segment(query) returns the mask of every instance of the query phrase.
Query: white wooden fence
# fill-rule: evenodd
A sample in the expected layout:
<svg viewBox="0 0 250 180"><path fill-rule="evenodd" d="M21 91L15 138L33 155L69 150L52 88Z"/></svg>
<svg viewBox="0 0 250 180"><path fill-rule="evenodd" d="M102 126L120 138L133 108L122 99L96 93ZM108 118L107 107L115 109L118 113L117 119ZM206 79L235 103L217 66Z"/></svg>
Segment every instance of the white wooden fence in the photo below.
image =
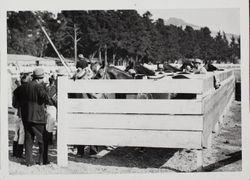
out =
<svg viewBox="0 0 250 180"><path fill-rule="evenodd" d="M212 131L216 128L232 99L234 94L235 78L232 70L227 70L222 72L210 73L203 75L186 75L191 79L173 79L169 77L157 80L81 80L75 81L67 79L63 77L59 77L58 82L58 164L61 166L66 166L68 162L68 152L67 145L103 145L126 146L149 147L178 148L190 148L197 149L197 164L198 168L202 167L202 147L209 147ZM196 94L196 99L72 99L68 98L68 93L191 93ZM215 91L214 84L214 74L221 83L221 87Z"/></svg>

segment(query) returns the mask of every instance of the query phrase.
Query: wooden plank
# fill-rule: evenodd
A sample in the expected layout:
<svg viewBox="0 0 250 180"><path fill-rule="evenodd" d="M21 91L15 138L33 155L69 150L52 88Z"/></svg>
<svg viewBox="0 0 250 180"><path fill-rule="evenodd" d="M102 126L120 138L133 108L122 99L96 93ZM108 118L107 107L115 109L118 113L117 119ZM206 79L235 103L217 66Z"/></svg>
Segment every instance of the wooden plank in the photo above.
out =
<svg viewBox="0 0 250 180"><path fill-rule="evenodd" d="M232 81L230 85L230 83L227 83L212 95L212 99L208 97L209 101L208 103L206 99L206 105L211 106L204 109L206 109L204 116L204 127L202 144L206 147L209 143L208 144L208 139L217 122L219 121L221 116L228 104L232 98L234 90L234 84Z"/></svg>
<svg viewBox="0 0 250 180"><path fill-rule="evenodd" d="M203 101L203 113L207 112L209 108L210 109L213 108L215 102L219 100L220 100L220 98L224 95L225 91L229 89L231 86L231 89L234 85L234 78L233 76L228 79L222 82L221 81L221 85L220 88L214 91L214 93L212 93L206 97Z"/></svg>
<svg viewBox="0 0 250 180"><path fill-rule="evenodd" d="M239 64L214 64L216 67L221 68L230 69L239 68L242 66Z"/></svg>
<svg viewBox="0 0 250 180"><path fill-rule="evenodd" d="M228 87L228 89L225 89L221 92L216 94L216 92L213 98L211 98L209 103L207 104L210 105L211 105L211 107L207 107L205 112L203 113L206 114L207 114L211 112L212 111L214 111L215 107L218 107L220 111L223 111L223 109L227 108L225 107L227 103L232 95L234 90L233 87Z"/></svg>
<svg viewBox="0 0 250 180"><path fill-rule="evenodd" d="M209 147L210 143L209 141L209 137L211 136L214 125L214 120L219 118L220 112L217 110L216 110L212 113L210 113L204 116L204 127L202 141L202 146L205 147Z"/></svg>
<svg viewBox="0 0 250 180"><path fill-rule="evenodd" d="M236 81L236 82L240 82L241 80L241 69L234 69L234 74Z"/></svg>
<svg viewBox="0 0 250 180"><path fill-rule="evenodd" d="M210 129L209 131L213 128L215 124L219 119L220 116L223 112L227 105L227 104L232 96L234 91L233 86L231 87L228 88L230 89L225 89L225 87L222 89L224 89L222 92L218 91L215 94L210 100L211 101L207 103L209 107L206 108L205 115L204 127ZM209 124L211 125L206 125ZM206 120L207 119L209 120Z"/></svg>
<svg viewBox="0 0 250 180"><path fill-rule="evenodd" d="M67 84L67 91L71 93L202 93L203 83L203 79L170 79L148 80L142 80L136 79L138 80L75 80L77 81L69 80L65 80L63 83ZM59 76L59 81L61 81L60 78Z"/></svg>
<svg viewBox="0 0 250 180"><path fill-rule="evenodd" d="M104 129L72 129L66 132L67 136L68 144L97 145L103 145L126 146L150 147L181 148L201 148L201 132L197 131L163 131L141 130L118 130L108 129L110 130Z"/></svg>
<svg viewBox="0 0 250 180"><path fill-rule="evenodd" d="M231 69L220 72L219 71L215 71L215 75L219 80L221 82L227 79L231 76L233 75L233 70L229 70Z"/></svg>
<svg viewBox="0 0 250 180"><path fill-rule="evenodd" d="M203 93L204 94L214 88L214 81L213 76L211 76L207 78L203 81L203 91L202 89Z"/></svg>
<svg viewBox="0 0 250 180"><path fill-rule="evenodd" d="M200 100L160 100L138 99L68 99L67 102L68 108L68 112L75 113L81 112L82 113L119 113L152 114L202 114L202 108Z"/></svg>
<svg viewBox="0 0 250 180"><path fill-rule="evenodd" d="M152 129L159 130L200 130L200 132L203 128L203 116L190 116L184 115L180 116L176 115L135 115L113 114L68 114L66 119L70 122L68 126L70 128L98 128L103 129L107 128L118 129L149 129L154 130Z"/></svg>
<svg viewBox="0 0 250 180"><path fill-rule="evenodd" d="M57 128L58 126L57 142L58 152L58 156L57 161L59 166L67 166L68 162L68 156L67 141L67 136L65 132L67 128L67 122L68 122L66 118L67 112L67 94L65 90L67 85L64 83L60 83L64 81L59 81L58 84L58 100L59 98L58 105L58 109L57 113L58 121Z"/></svg>
<svg viewBox="0 0 250 180"><path fill-rule="evenodd" d="M203 169L203 150L201 149L197 149L196 152L197 160L196 161L196 165L197 169L196 170L197 172L201 172Z"/></svg>
<svg viewBox="0 0 250 180"><path fill-rule="evenodd" d="M212 147L212 133L208 136L207 141L207 147L205 148L209 148L208 149Z"/></svg>

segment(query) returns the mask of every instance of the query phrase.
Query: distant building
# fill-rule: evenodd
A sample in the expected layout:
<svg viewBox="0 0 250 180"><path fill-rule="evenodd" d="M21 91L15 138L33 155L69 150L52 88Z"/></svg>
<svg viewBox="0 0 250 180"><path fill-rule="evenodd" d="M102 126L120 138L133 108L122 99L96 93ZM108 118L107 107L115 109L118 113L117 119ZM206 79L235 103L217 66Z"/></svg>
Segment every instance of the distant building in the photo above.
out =
<svg viewBox="0 0 250 180"><path fill-rule="evenodd" d="M53 59L49 59L36 57L28 55L20 55L12 54L8 54L7 59L8 65L14 64L18 64L20 66L56 66L56 61Z"/></svg>
<svg viewBox="0 0 250 180"><path fill-rule="evenodd" d="M32 72L35 67L40 66L44 68L45 72L49 73L50 71L54 72L60 68L60 67L64 68L59 58L53 58L49 57L41 58L29 55L28 55L8 54L7 58L8 68L9 73L13 76L14 75L16 75L21 72ZM72 71L75 71L74 67L75 69L74 61L69 59L65 59L65 61Z"/></svg>
<svg viewBox="0 0 250 180"><path fill-rule="evenodd" d="M14 65L18 64L20 66L58 66L62 65L61 61L57 58L46 57L42 58L29 55L10 54L9 55L8 53L7 59L8 65ZM65 61L70 67L70 65L74 65L74 61L69 59L65 59Z"/></svg>

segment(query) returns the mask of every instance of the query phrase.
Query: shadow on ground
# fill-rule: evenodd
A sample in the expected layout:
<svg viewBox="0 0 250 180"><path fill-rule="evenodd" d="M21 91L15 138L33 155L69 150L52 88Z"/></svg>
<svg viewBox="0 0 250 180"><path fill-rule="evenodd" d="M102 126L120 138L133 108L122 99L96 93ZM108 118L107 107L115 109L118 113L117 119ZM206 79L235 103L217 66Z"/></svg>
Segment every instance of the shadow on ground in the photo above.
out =
<svg viewBox="0 0 250 180"><path fill-rule="evenodd" d="M9 149L10 169L10 173L15 174L23 174L32 173L36 174L41 173L41 174L46 173L58 174L67 173L79 173L83 174L90 173L141 173L164 172L194 172L196 169L196 154L192 150L157 148L145 148L142 153L139 148L131 147L119 147L111 151L100 159L89 158L88 156L80 157L74 154L76 153L70 149L68 155L69 159L69 163L68 167L60 168L62 167L57 166L57 149L55 140L49 149L49 158L52 164L44 166L37 166L28 168L21 164L25 160L12 157L12 142L14 134L12 120L11 116L9 116ZM229 172L234 171L242 171L241 134L241 102L234 101L229 111L226 115L220 132L219 134L213 134L213 138L212 149L204 149L204 172L219 171ZM34 156L37 157L38 153L38 147L34 146Z"/></svg>
<svg viewBox="0 0 250 180"><path fill-rule="evenodd" d="M89 164L107 166L125 167L134 168L132 167L141 168L161 168L176 152L183 150L181 149L156 148L143 148L143 152L140 148L130 147L119 147L113 150L112 150L106 155L99 159L91 158L88 156L79 157L79 156L69 152L69 161L86 163ZM24 158L18 158L12 157L12 143L11 139L13 139L14 133L13 131L9 131L9 156L10 161L20 163L24 162ZM49 158L50 162L57 164L57 155L56 142L52 142L54 143L49 148ZM39 146L35 145L33 154L35 159L38 157L38 147ZM100 151L106 148L104 147L99 147Z"/></svg>
<svg viewBox="0 0 250 180"><path fill-rule="evenodd" d="M69 154L69 160L72 161L80 162L89 163L96 165L110 166L136 168L159 168L165 164L174 154L180 150L180 149L155 148L143 148L143 153L139 148L129 147L119 147L114 150L110 151L108 154L103 157L99 159L85 158L78 158L74 155L73 154Z"/></svg>
<svg viewBox="0 0 250 180"><path fill-rule="evenodd" d="M236 152L230 154L227 154L227 155L229 158L224 159L214 163L207 166L203 167L203 171L206 172L210 172L225 166L233 163L238 161L242 159L242 152L240 151Z"/></svg>

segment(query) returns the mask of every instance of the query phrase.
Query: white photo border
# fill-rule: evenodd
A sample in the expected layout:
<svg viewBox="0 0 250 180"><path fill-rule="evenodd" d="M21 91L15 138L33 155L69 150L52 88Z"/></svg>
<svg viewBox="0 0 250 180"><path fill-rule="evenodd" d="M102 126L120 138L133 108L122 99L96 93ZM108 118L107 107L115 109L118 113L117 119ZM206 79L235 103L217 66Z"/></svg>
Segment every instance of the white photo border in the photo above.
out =
<svg viewBox="0 0 250 180"><path fill-rule="evenodd" d="M68 1L52 0L9 0L1 3L0 20L0 55L1 53L0 64L1 70L0 72L1 82L0 98L1 106L0 110L1 116L1 121L0 125L1 129L1 141L0 156L1 174L0 178L7 179L31 179L58 178L72 178L77 179L88 178L88 180L95 179L115 179L119 178L124 179L167 179L165 178L174 179L223 179L250 179L250 135L249 130L250 126L249 109L249 17L248 0L178 0L124 0L120 1L114 0L107 0L103 1L93 0L89 1L83 0L72 0ZM7 76L7 38L6 31L7 27L6 22L6 12L12 10L64 10L105 9L195 9L198 8L240 8L241 38L241 55L242 99L241 103L242 109L242 172L216 172L188 173L171 173L139 174L105 174L91 175L87 174L77 175L72 174L70 175L9 175L8 146L8 120L7 103L7 88L6 84Z"/></svg>

